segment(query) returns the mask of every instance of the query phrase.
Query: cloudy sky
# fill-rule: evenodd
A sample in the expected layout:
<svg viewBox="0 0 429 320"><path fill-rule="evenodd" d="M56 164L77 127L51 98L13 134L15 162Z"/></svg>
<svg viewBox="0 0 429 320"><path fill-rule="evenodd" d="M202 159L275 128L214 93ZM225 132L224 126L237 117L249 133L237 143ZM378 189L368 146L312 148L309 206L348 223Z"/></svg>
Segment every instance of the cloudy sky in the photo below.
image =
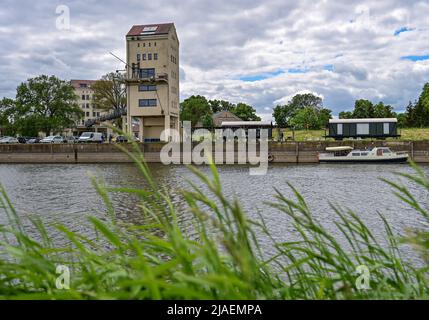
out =
<svg viewBox="0 0 429 320"><path fill-rule="evenodd" d="M331 108L335 114L342 110L352 109L356 98L365 98L377 102L381 100L394 106L398 111L403 110L409 100L417 98L425 82L429 80L429 3L425 1L314 1L273 0L269 1L239 0L192 0L152 1L132 0L126 1L96 0L54 1L2 0L0 10L0 96L14 97L16 85L26 79L41 74L54 74L65 79L96 79L105 73L124 68L109 52L125 58L125 35L133 24L172 22L176 24L181 46L181 99L199 93L208 97L252 104L265 119L269 118L275 104L287 102L290 97L299 92L313 92L323 97L325 106ZM58 18L57 7L65 4L70 10L70 30L60 30L55 26Z"/></svg>

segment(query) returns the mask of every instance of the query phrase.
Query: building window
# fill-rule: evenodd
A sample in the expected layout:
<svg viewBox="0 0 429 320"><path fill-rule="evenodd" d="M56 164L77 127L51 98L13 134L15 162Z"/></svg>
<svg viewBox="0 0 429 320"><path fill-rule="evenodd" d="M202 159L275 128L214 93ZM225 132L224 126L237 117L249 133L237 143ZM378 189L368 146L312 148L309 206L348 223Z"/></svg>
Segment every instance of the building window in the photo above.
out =
<svg viewBox="0 0 429 320"><path fill-rule="evenodd" d="M369 135L369 123L358 123L357 126L357 135Z"/></svg>
<svg viewBox="0 0 429 320"><path fill-rule="evenodd" d="M145 62L146 58L146 54L145 53L142 55L143 57L142 61L143 59Z"/></svg>
<svg viewBox="0 0 429 320"><path fill-rule="evenodd" d="M140 84L139 89L140 92L145 91L156 91L156 86L154 85L141 85Z"/></svg>
<svg viewBox="0 0 429 320"><path fill-rule="evenodd" d="M141 59L141 55L139 54L137 54L137 61L140 61Z"/></svg>
<svg viewBox="0 0 429 320"><path fill-rule="evenodd" d="M140 78L142 78L142 79L155 77L155 69L153 68L149 68L145 69L140 69Z"/></svg>
<svg viewBox="0 0 429 320"><path fill-rule="evenodd" d="M156 47L156 42L154 42L154 46Z"/></svg>
<svg viewBox="0 0 429 320"><path fill-rule="evenodd" d="M343 124L337 124L337 134L339 135L343 135Z"/></svg>
<svg viewBox="0 0 429 320"><path fill-rule="evenodd" d="M83 100L87 99L85 97L87 96L83 95L82 96L82 100Z"/></svg>
<svg viewBox="0 0 429 320"><path fill-rule="evenodd" d="M88 112L86 112L86 117L89 117L90 115L90 113Z"/></svg>
<svg viewBox="0 0 429 320"><path fill-rule="evenodd" d="M140 43L138 43L138 47L140 47Z"/></svg>
<svg viewBox="0 0 429 320"><path fill-rule="evenodd" d="M383 123L383 134L385 135L389 135L390 133L390 127L389 123Z"/></svg>
<svg viewBox="0 0 429 320"><path fill-rule="evenodd" d="M156 53L154 53L154 60L158 60L158 54Z"/></svg>
<svg viewBox="0 0 429 320"><path fill-rule="evenodd" d="M150 52L148 55L148 60L152 60L152 55Z"/></svg>
<svg viewBox="0 0 429 320"><path fill-rule="evenodd" d="M157 100L155 99L139 99L139 107L153 107L157 106Z"/></svg>
<svg viewBox="0 0 429 320"><path fill-rule="evenodd" d="M151 47L151 43L149 41L148 46Z"/></svg>
<svg viewBox="0 0 429 320"><path fill-rule="evenodd" d="M87 88L87 84L83 83L81 83L80 86L80 88Z"/></svg>
<svg viewBox="0 0 429 320"><path fill-rule="evenodd" d="M145 47L145 43L143 43L143 47Z"/></svg>
<svg viewBox="0 0 429 320"><path fill-rule="evenodd" d="M97 116L96 115L96 112L93 112L93 117Z"/></svg>
<svg viewBox="0 0 429 320"><path fill-rule="evenodd" d="M90 104L88 102L86 105L86 108L90 109L88 108L90 108Z"/></svg>
<svg viewBox="0 0 429 320"><path fill-rule="evenodd" d="M82 109L86 108L85 107L85 104L82 104Z"/></svg>

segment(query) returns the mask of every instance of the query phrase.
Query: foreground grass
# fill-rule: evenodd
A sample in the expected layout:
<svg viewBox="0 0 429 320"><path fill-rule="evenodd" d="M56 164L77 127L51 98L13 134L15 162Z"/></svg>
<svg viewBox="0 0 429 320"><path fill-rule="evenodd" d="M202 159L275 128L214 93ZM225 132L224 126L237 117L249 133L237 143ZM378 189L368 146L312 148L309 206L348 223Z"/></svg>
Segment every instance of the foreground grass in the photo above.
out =
<svg viewBox="0 0 429 320"><path fill-rule="evenodd" d="M89 220L100 238L91 240L60 225L56 227L70 244L58 247L49 239L46 227L41 221L32 220L33 228L39 231L37 236L30 236L22 225L5 192L1 188L0 206L9 218L9 225L1 227L3 252L0 256L0 298L7 299L363 299L415 299L428 298L429 234L426 230L412 230L406 239L397 239L385 219L380 215L380 225L384 227L388 246L381 246L357 214L332 207L336 217L335 224L348 243L341 244L313 217L304 200L294 188L295 200L288 199L277 192L277 201L269 206L287 215L299 241L279 243L272 239L276 253L269 258L262 254L255 232L262 232L271 237L263 221L253 222L247 218L238 201L229 201L223 192L216 168L212 165L210 178L195 169L189 168L207 185L210 194L203 193L199 187L190 184L189 190L181 191L189 210L193 214L195 231L191 237L180 228L177 216L179 209L173 204L167 191L155 184L141 156L130 153L148 185L147 189L108 188L94 180L94 186L104 200L110 217L106 222L90 216ZM145 216L147 223L141 226L118 224L108 192L133 193L141 198L141 214ZM388 182L399 197L428 220L429 212L401 185ZM417 269L403 260L398 249L400 242L410 243L425 264ZM59 290L56 286L58 265L68 266L71 270L70 290ZM355 269L361 264L370 270L370 289L358 290L356 283L358 276ZM414 175L400 174L422 188L429 190L429 181L417 167Z"/></svg>

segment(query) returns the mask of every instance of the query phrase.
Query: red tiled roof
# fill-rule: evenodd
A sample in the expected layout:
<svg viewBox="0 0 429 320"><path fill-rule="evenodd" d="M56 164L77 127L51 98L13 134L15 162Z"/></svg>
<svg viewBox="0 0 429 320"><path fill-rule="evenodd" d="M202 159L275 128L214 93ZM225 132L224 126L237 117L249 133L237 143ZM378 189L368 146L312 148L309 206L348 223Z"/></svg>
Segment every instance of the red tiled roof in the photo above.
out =
<svg viewBox="0 0 429 320"><path fill-rule="evenodd" d="M80 88L80 84L85 84L90 85L96 82L96 80L71 80L71 85L75 88Z"/></svg>
<svg viewBox="0 0 429 320"><path fill-rule="evenodd" d="M157 27L156 31L148 32L147 35L153 35L168 34L170 30L174 25L173 23L166 23L164 24L159 24L139 25L134 25L128 33L127 36L144 36L143 30L144 28Z"/></svg>

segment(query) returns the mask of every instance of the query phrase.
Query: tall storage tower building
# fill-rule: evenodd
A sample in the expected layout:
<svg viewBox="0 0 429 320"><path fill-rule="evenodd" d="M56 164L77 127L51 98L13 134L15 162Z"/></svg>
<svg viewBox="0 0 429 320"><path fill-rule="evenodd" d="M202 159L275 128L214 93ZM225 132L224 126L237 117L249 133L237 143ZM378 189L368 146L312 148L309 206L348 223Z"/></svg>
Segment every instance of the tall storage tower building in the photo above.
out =
<svg viewBox="0 0 429 320"><path fill-rule="evenodd" d="M169 128L179 130L179 42L174 23L163 24L137 25L132 27L126 37L127 71L127 132L132 135L132 126L138 124L139 131L135 133L142 142L168 141L167 137L161 134L164 130Z"/></svg>

